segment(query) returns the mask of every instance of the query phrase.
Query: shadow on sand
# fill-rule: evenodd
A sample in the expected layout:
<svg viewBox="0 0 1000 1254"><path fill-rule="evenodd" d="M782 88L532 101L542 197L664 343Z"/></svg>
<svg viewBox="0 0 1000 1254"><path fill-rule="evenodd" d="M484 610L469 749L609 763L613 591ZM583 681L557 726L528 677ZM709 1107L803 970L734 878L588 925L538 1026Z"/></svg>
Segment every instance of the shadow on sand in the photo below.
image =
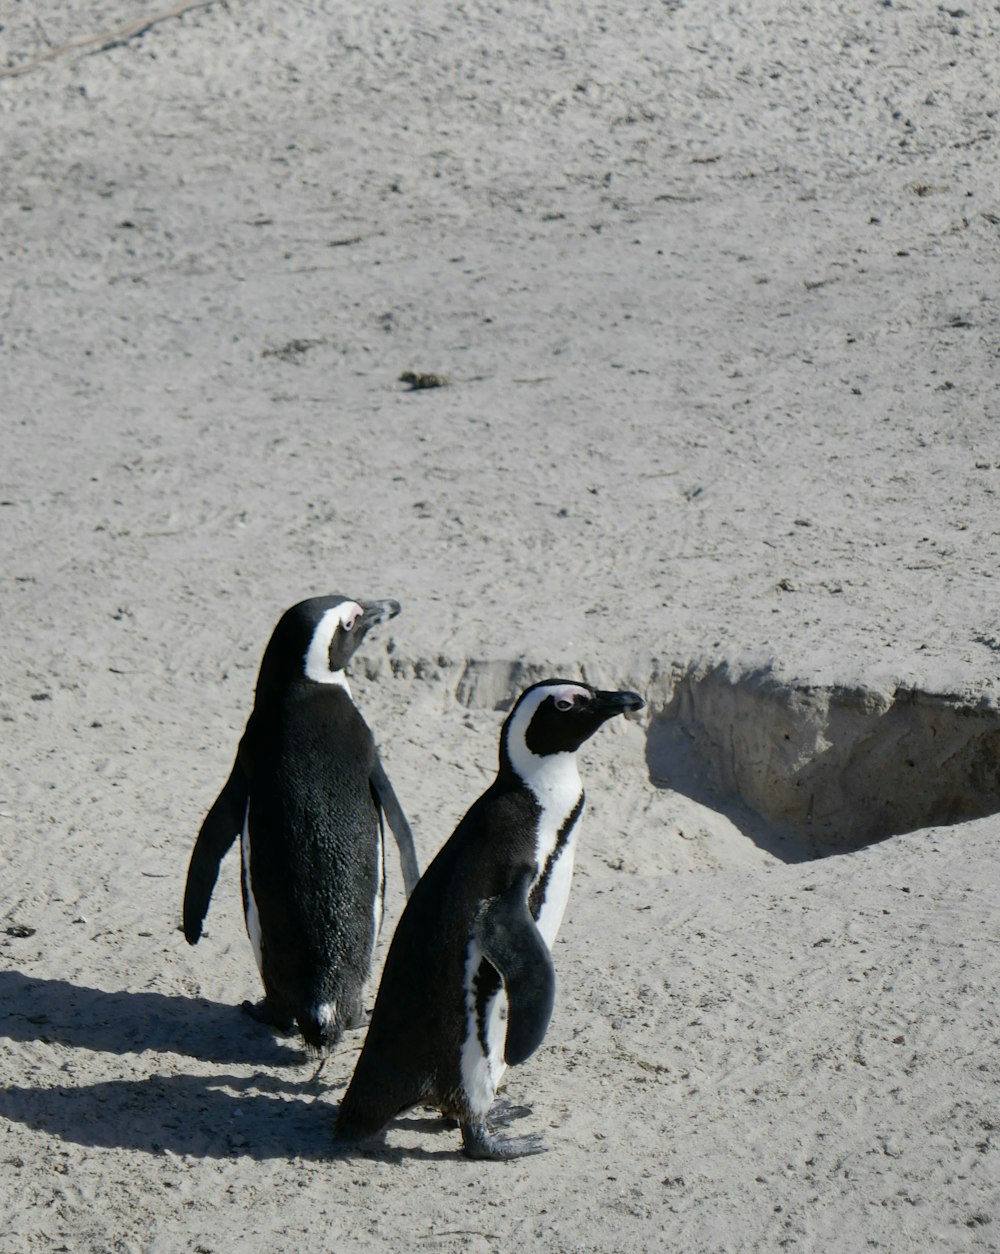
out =
<svg viewBox="0 0 1000 1254"><path fill-rule="evenodd" d="M306 1055L291 1039L280 1041L234 1006L197 998L148 992L107 992L57 980L36 978L17 971L0 971L0 1035L15 1041L34 1041L115 1054L150 1051L180 1054L211 1063L280 1066L305 1063Z"/></svg>
<svg viewBox="0 0 1000 1254"><path fill-rule="evenodd" d="M37 1042L54 1048L50 1083L11 1086L0 1091L0 1117L64 1141L87 1147L220 1158L329 1160L362 1157L394 1162L403 1158L446 1159L460 1158L460 1142L455 1132L432 1148L399 1147L383 1143L344 1150L334 1148L335 1097L346 1085L348 1075L336 1072L336 1055L328 1061L321 1080L313 1082L313 1068L300 1076L288 1075L288 1067L310 1061L298 1046L277 1039L235 1007L201 999L151 993L107 992L13 971L0 972L0 1036L17 1043ZM209 1075L171 1074L74 1084L74 1049L118 1056L151 1052L186 1056L204 1063L270 1069L250 1076L221 1072ZM449 1131L445 1121L414 1116L397 1125L421 1132Z"/></svg>

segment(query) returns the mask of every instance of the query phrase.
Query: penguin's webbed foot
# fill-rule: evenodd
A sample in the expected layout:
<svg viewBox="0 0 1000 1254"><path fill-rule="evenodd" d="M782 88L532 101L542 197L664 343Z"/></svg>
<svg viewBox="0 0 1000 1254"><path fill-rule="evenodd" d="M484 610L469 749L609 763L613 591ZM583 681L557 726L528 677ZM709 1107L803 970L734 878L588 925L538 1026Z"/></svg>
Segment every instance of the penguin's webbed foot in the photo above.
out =
<svg viewBox="0 0 1000 1254"><path fill-rule="evenodd" d="M346 1030L354 1030L367 1027L371 1018L371 1011L364 1008L360 1002L345 1011L343 1017L343 1025Z"/></svg>
<svg viewBox="0 0 1000 1254"><path fill-rule="evenodd" d="M258 1022L285 1032L291 1032L295 1025L295 1017L279 1010L266 997L257 1003L253 1003L248 1000L242 1001L241 1010L251 1018Z"/></svg>
<svg viewBox="0 0 1000 1254"><path fill-rule="evenodd" d="M507 1099L497 1099L489 1111L488 1120L490 1125L503 1127L518 1119L525 1117L533 1113L532 1108L526 1105L516 1105Z"/></svg>
<svg viewBox="0 0 1000 1254"><path fill-rule="evenodd" d="M483 1122L471 1123L462 1122L461 1126L463 1141L463 1150L466 1156L478 1160L503 1161L544 1152L548 1149L542 1141L541 1134L533 1133L518 1137L503 1138L491 1134Z"/></svg>

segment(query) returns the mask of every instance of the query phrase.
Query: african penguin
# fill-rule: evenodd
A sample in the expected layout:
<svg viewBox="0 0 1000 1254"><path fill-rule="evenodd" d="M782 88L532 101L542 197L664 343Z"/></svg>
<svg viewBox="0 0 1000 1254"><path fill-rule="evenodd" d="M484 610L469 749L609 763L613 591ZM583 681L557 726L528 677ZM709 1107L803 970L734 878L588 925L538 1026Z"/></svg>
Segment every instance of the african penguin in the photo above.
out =
<svg viewBox="0 0 1000 1254"><path fill-rule="evenodd" d="M197 944L223 856L239 834L242 852L241 878L246 925L266 994L261 1004L243 1006L257 1020L288 1030L296 1023L305 1041L325 1058L345 1029L361 1022L361 998L381 922L385 886L383 814L397 838L406 892L412 892L419 874L411 831L379 759L372 734L352 700L344 668L370 628L395 616L401 608L393 599L362 603L339 595L307 599L286 611L273 631L260 666L253 707L229 779L202 824L189 864L183 907L184 937Z"/></svg>
<svg viewBox="0 0 1000 1254"><path fill-rule="evenodd" d="M585 801L574 753L608 718L644 707L636 692L604 692L574 681L547 680L522 692L501 731L498 774L489 789L474 803L423 876L401 915L387 958L366 1040L337 1118L336 1140L342 1146L377 1135L393 1117L418 1104L434 1106L460 1122L464 1152L471 1158L506 1159L543 1150L538 1135L503 1139L489 1132L486 1121L505 1065L523 1062L542 1042L554 1004L555 980L550 951L566 907L572 873L575 835Z"/></svg>

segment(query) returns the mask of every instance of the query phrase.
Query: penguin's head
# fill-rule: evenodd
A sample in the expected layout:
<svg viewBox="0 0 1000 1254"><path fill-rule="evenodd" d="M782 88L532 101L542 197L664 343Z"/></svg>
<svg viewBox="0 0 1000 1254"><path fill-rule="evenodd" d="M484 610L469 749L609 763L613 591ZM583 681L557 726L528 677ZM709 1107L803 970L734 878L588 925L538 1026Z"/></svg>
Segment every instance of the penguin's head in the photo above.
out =
<svg viewBox="0 0 1000 1254"><path fill-rule="evenodd" d="M630 691L600 691L583 682L553 679L534 684L521 694L505 722L501 735L501 765L508 764L523 778L527 778L534 762L556 754L573 753L609 719L617 715L642 709L646 703L637 693Z"/></svg>
<svg viewBox="0 0 1000 1254"><path fill-rule="evenodd" d="M275 627L261 663L258 692L272 684L283 685L303 678L316 683L344 684L344 668L371 628L396 616L401 608L399 602L390 599L362 602L335 595L307 599L288 609Z"/></svg>

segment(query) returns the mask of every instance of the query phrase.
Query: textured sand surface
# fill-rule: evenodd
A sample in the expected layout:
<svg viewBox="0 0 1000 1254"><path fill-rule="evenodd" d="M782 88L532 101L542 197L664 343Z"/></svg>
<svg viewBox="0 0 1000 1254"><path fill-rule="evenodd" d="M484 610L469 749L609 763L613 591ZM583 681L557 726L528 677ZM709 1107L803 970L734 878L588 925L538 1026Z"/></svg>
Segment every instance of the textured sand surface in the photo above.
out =
<svg viewBox="0 0 1000 1254"><path fill-rule="evenodd" d="M1000 16L995 6L694 0L653 4L209 3L176 16L154 2L11 0L0 8L0 518L2 535L0 850L0 1251L399 1249L951 1250L1000 1248L1000 688L998 350ZM464 1161L455 1134L416 1114L391 1129L385 1152L332 1162L331 1124L362 1037L348 1039L316 1087L294 1041L272 1038L234 1008L259 991L230 857L200 946L190 950L177 929L184 872L199 821L227 775L270 628L287 604L320 591L400 598L404 613L365 647L352 679L427 862L492 775L503 706L524 682L556 672L641 688L650 703L644 720L606 728L580 755L589 804L568 915L555 950L559 999L544 1046L506 1081L551 1152L504 1166ZM405 371L445 375L446 387L411 390ZM380 956L402 902L396 867Z"/></svg>

